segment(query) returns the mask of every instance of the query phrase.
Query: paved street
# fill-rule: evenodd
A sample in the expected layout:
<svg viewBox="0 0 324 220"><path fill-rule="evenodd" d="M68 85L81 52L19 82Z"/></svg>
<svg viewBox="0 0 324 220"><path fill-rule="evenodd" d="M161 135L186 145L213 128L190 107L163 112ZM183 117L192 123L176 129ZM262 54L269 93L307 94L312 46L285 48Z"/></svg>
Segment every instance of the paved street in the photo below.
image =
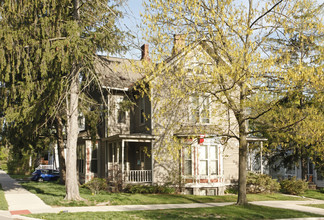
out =
<svg viewBox="0 0 324 220"><path fill-rule="evenodd" d="M27 217L21 216L18 214L39 213L48 213L71 212L97 212L120 211L152 210L165 209L191 208L213 207L230 205L234 203L203 203L181 204L169 204L147 205L131 205L109 206L97 206L75 207L52 207L47 205L35 195L22 188L17 181L13 179L3 171L0 170L0 183L4 189L5 197L8 203L9 209L8 211L0 211L0 220L15 219L33 219ZM251 202L251 204L278 208L282 208L319 214L324 216L324 210L319 208L303 206L305 204L323 204L324 201L311 199L306 201L263 201ZM310 220L320 219L324 220L324 217L322 218L302 218Z"/></svg>

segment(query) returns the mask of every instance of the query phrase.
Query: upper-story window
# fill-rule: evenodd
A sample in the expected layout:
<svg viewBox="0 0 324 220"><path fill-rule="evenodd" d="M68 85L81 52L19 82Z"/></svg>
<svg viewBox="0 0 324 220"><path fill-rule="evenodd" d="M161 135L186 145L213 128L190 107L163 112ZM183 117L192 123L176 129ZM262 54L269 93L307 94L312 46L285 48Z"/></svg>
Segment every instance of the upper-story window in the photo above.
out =
<svg viewBox="0 0 324 220"><path fill-rule="evenodd" d="M117 119L118 123L120 123L125 124L126 122L126 112L122 105L124 98L122 97L118 97L116 101L117 103Z"/></svg>
<svg viewBox="0 0 324 220"><path fill-rule="evenodd" d="M196 94L190 96L190 109L189 107L190 115L190 122L195 123L210 123L210 97L207 95L196 95Z"/></svg>
<svg viewBox="0 0 324 220"><path fill-rule="evenodd" d="M139 105L140 109L140 122L141 124L145 123L145 100L143 96L141 99L140 97L140 107Z"/></svg>
<svg viewBox="0 0 324 220"><path fill-rule="evenodd" d="M85 123L85 118L82 112L79 112L78 119L78 123L79 131L81 131L85 130L85 126L86 128Z"/></svg>

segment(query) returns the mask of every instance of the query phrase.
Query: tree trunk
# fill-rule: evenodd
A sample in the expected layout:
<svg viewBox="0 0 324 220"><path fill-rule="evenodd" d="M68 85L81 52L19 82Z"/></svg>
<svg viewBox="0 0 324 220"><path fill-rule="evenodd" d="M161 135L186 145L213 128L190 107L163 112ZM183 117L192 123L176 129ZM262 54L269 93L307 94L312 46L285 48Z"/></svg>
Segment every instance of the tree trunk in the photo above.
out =
<svg viewBox="0 0 324 220"><path fill-rule="evenodd" d="M66 173L65 156L64 148L65 148L63 133L63 125L61 116L56 116L55 124L56 128L57 136L57 142L59 161L60 179L60 183L63 184L65 184L66 177Z"/></svg>
<svg viewBox="0 0 324 220"><path fill-rule="evenodd" d="M246 195L246 188L247 166L247 122L245 118L245 115L246 111L244 106L244 102L246 97L246 93L244 88L243 83L239 83L240 89L240 104L239 111L236 115L237 121L238 121L239 131L239 177L238 192L238 196L237 205L244 205L248 203Z"/></svg>
<svg viewBox="0 0 324 220"><path fill-rule="evenodd" d="M76 162L77 158L76 155L77 149L78 127L78 114L79 84L79 68L76 66L74 66L74 70L72 72L72 78L70 86L69 97L70 97L69 102L67 106L67 111L68 115L67 120L67 147L66 170L66 193L65 200L81 200L78 183Z"/></svg>
<svg viewBox="0 0 324 220"><path fill-rule="evenodd" d="M301 150L300 158L301 162L301 176L302 180L307 181L308 177L307 179L308 175L307 177L308 171L308 160L307 155L306 157L302 149Z"/></svg>
<svg viewBox="0 0 324 220"><path fill-rule="evenodd" d="M246 187L247 167L247 145L246 126L244 121L239 127L239 177L238 192L238 196L237 205L244 205L248 203L246 195Z"/></svg>

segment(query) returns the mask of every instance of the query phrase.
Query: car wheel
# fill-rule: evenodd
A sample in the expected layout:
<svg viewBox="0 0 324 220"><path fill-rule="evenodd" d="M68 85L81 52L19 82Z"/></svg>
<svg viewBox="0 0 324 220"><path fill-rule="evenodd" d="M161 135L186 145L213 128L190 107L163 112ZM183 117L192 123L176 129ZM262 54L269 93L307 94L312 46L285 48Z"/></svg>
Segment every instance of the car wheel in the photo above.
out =
<svg viewBox="0 0 324 220"><path fill-rule="evenodd" d="M43 178L39 177L41 178L38 178L38 182L43 182L44 181Z"/></svg>

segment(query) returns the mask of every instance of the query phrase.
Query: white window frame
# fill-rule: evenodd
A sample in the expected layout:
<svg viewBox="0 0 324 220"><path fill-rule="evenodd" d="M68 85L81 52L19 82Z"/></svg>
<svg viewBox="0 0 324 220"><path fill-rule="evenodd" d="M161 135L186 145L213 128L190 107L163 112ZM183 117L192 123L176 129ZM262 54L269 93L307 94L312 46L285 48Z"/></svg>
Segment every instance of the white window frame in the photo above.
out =
<svg viewBox="0 0 324 220"><path fill-rule="evenodd" d="M125 111L123 111L125 115L125 116L124 120L126 121L120 122L119 119L119 114L122 110L120 104L122 101L123 103L124 97L122 96L118 96L116 99L116 119L118 120L116 120L118 124L126 124L127 112Z"/></svg>
<svg viewBox="0 0 324 220"><path fill-rule="evenodd" d="M79 112L78 117L78 125L79 131L82 131L86 129L85 120L85 118L82 112Z"/></svg>
<svg viewBox="0 0 324 220"><path fill-rule="evenodd" d="M217 176L222 175L221 155L220 153L221 151L221 145L217 144L203 144L198 146L198 174L201 176ZM203 147L205 147L207 151L207 156L203 158L199 155L200 153L200 149ZM203 174L201 173L202 169L201 165L201 161L205 161L206 163L206 174ZM215 166L216 172L217 173L211 173L211 164L214 160L216 163L216 168ZM216 151L215 153L216 155L215 159L211 158L211 147L215 147Z"/></svg>
<svg viewBox="0 0 324 220"><path fill-rule="evenodd" d="M183 153L183 175L186 176L192 176L193 174L193 157L194 159L193 150L194 146L190 145L185 145L187 146L184 146L182 151ZM186 164L187 161L191 162L190 163L190 168L187 169L187 170L191 172L190 173L186 173Z"/></svg>
<svg viewBox="0 0 324 220"><path fill-rule="evenodd" d="M194 94L189 97L189 119L190 123L209 124L210 124L211 118L210 96L206 94L207 95L200 95ZM207 103L208 110L206 112L204 106ZM198 103L193 103L195 102L194 98L198 98ZM193 117L197 115L197 111L198 113L198 117L194 119ZM208 115L208 117L204 117L204 113ZM197 105L199 106L194 106Z"/></svg>

